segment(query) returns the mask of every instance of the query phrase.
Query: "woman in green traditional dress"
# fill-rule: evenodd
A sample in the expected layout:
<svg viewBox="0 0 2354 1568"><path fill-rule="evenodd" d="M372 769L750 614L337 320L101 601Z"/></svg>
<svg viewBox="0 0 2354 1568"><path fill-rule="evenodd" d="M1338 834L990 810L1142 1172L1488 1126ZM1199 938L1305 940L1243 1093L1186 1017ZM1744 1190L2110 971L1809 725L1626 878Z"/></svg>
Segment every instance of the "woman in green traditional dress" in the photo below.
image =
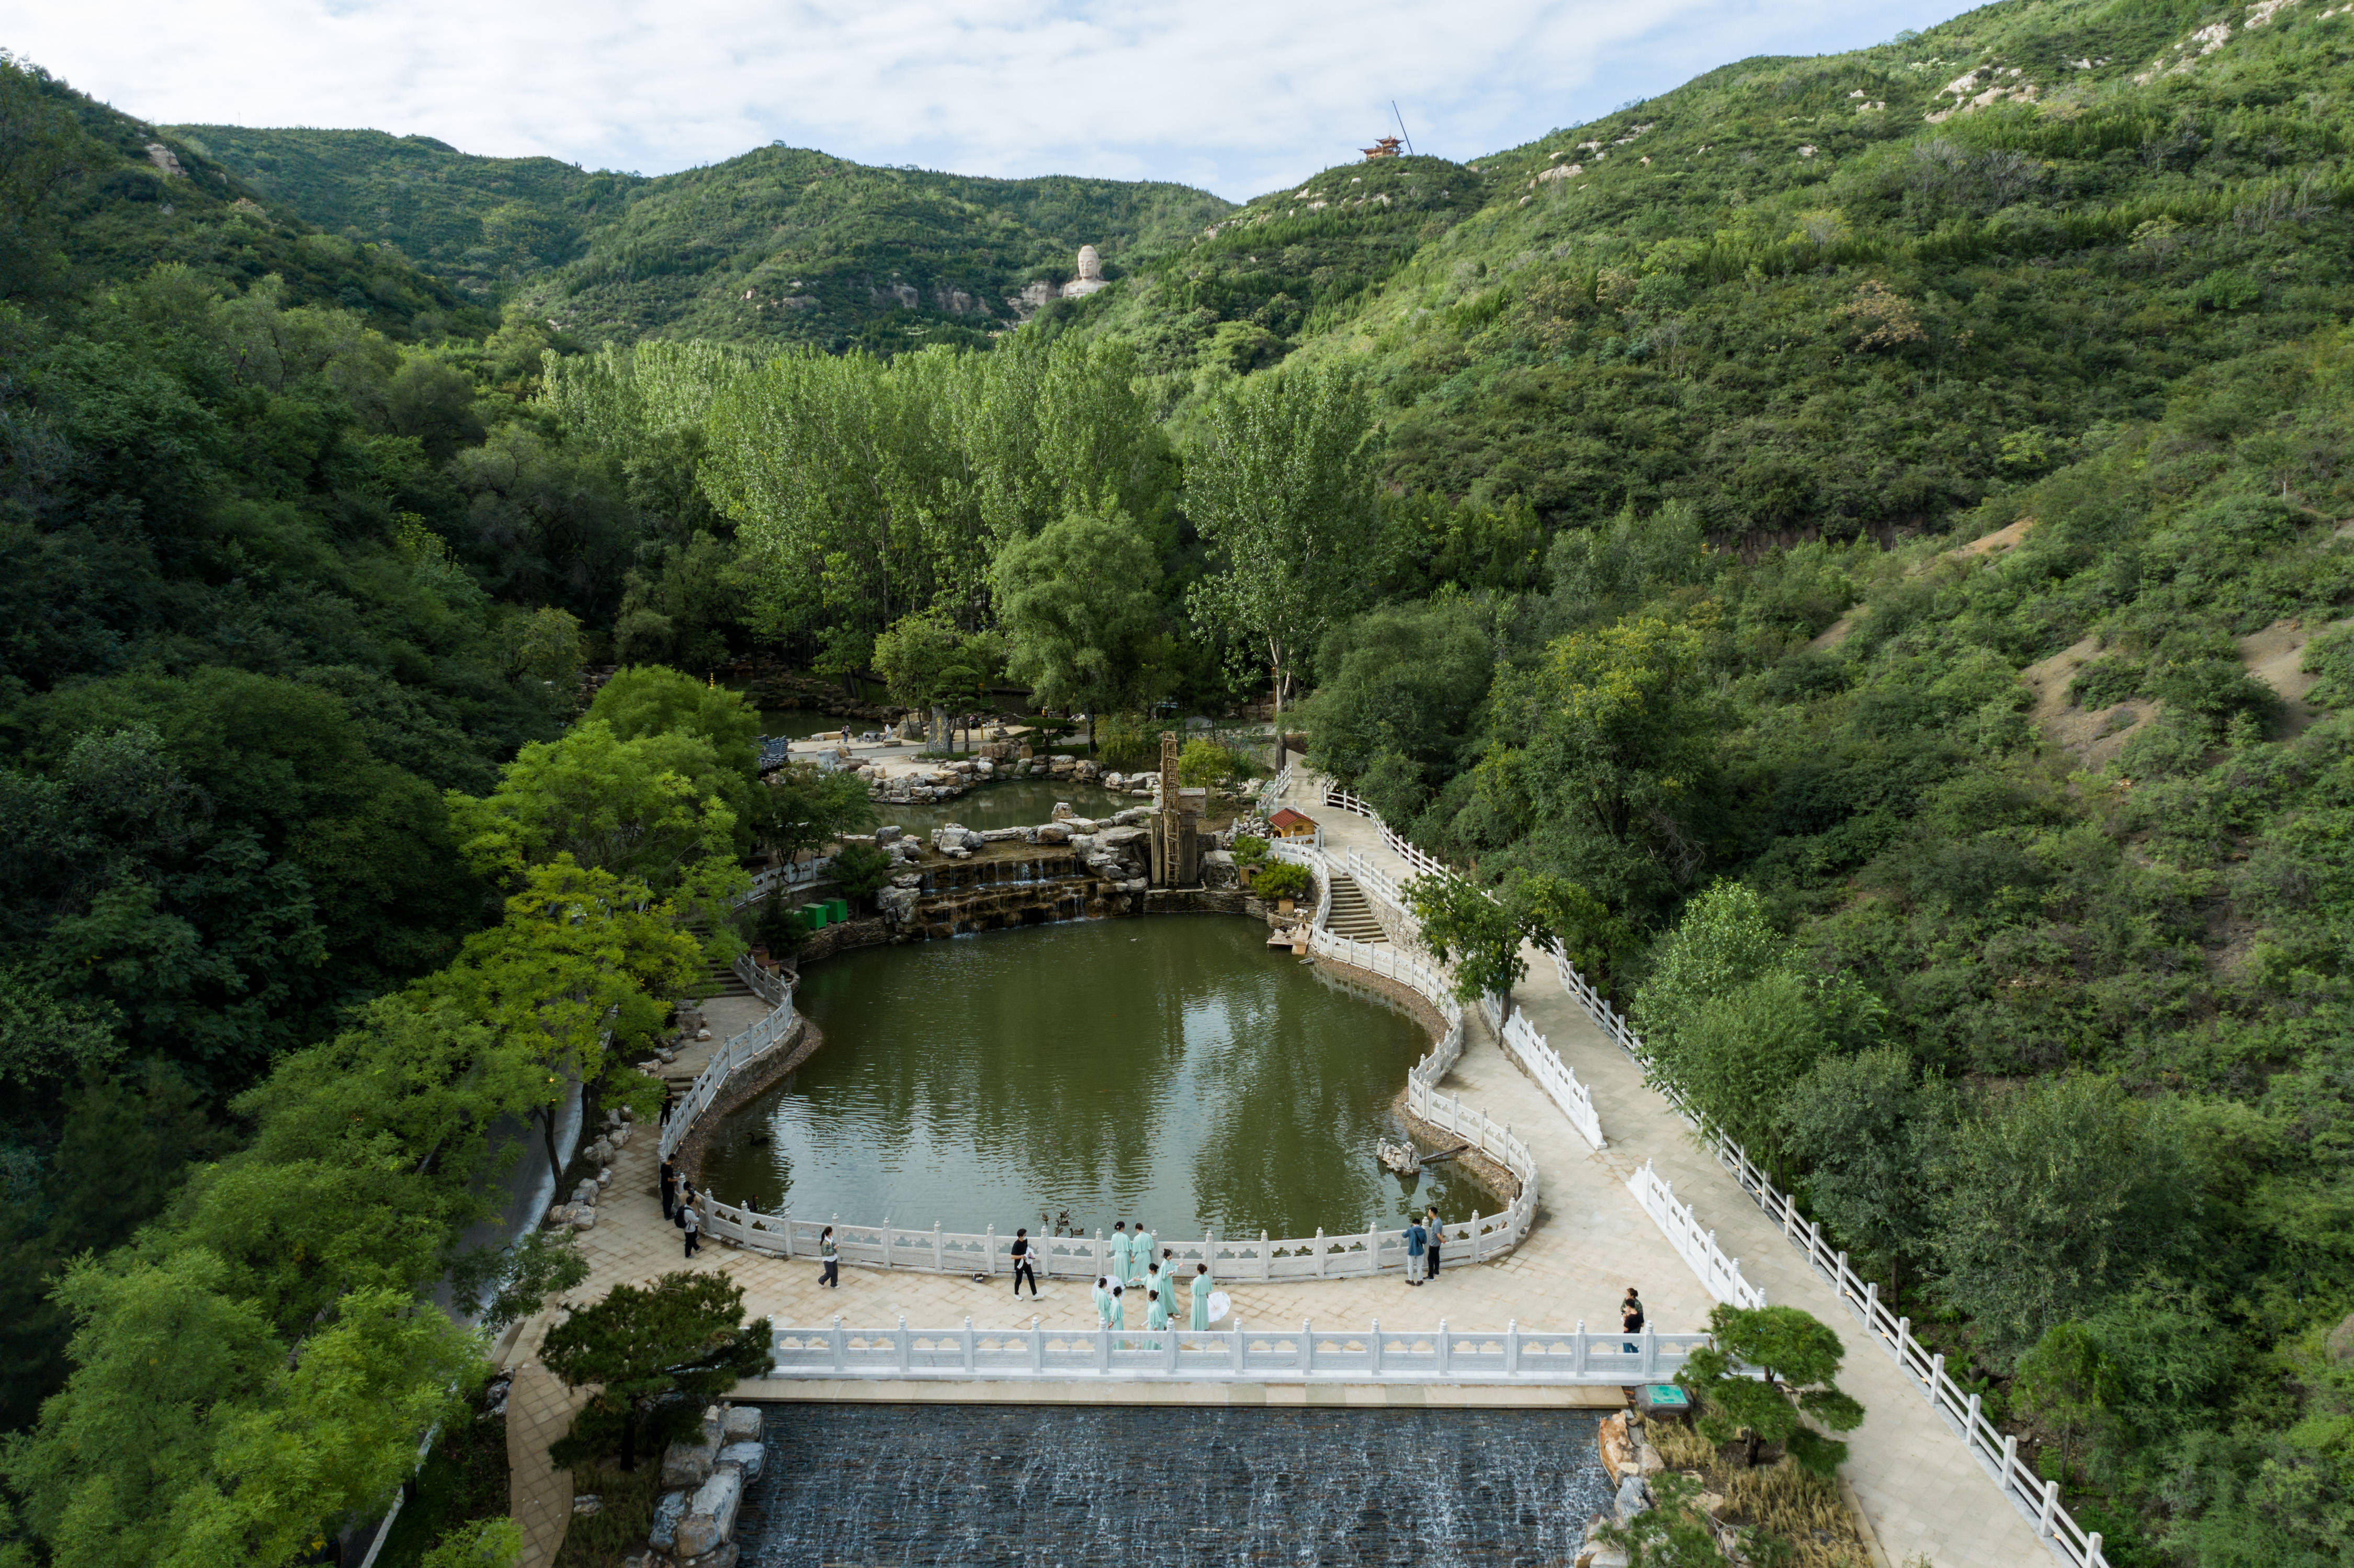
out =
<svg viewBox="0 0 2354 1568"><path fill-rule="evenodd" d="M1197 1265L1197 1272L1190 1286L1191 1314L1189 1326L1193 1331L1207 1331L1210 1328L1209 1299L1214 1288L1207 1264Z"/></svg>
<svg viewBox="0 0 2354 1568"><path fill-rule="evenodd" d="M1169 1330L1171 1319L1170 1289L1168 1284L1156 1275L1152 1283L1147 1319L1147 1328L1155 1331ZM1158 1339L1148 1341L1148 1348L1160 1349Z"/></svg>

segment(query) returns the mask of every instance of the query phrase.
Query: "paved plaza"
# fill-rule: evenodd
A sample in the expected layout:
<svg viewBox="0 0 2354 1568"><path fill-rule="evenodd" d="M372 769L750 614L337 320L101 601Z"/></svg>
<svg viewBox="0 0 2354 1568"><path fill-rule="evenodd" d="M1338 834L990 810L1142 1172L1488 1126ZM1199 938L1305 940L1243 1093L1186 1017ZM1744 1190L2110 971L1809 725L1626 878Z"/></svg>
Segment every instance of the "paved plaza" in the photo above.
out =
<svg viewBox="0 0 2354 1568"><path fill-rule="evenodd" d="M1617 1304L1628 1285L1638 1287L1658 1331L1702 1330L1712 1301L1624 1185L1649 1160L1773 1302L1803 1307L1833 1326L1850 1348L1840 1383L1868 1408L1844 1474L1893 1568L1923 1557L1935 1568L2016 1568L2050 1555L1984 1470L1791 1247L1558 983L1549 962L1534 962L1514 999L1593 1094L1609 1147L1596 1153L1474 1018L1462 1058L1442 1086L1512 1128L1538 1160L1541 1209L1527 1240L1500 1262L1447 1266L1437 1281L1416 1289L1397 1277L1322 1281L1222 1281L1244 1326L1429 1329L1444 1321L1457 1329L1617 1327ZM844 1266L839 1290L821 1287L814 1261L765 1257L707 1242L696 1259L684 1260L681 1234L659 1213L655 1139L641 1135L621 1153L595 1227L580 1237L591 1277L568 1298L579 1303L678 1268L726 1271L744 1287L747 1310L785 1326L822 1326L838 1314L851 1329L981 1327L1094 1328L1087 1280L1045 1280L1036 1298L1012 1299L1009 1282ZM564 1433L578 1403L535 1360L549 1312L519 1333L509 1359L518 1372L509 1416L515 1515L525 1531L525 1568L551 1562L569 1517L572 1478L546 1465L546 1447ZM1331 810L1302 786L1290 802L1317 817L1336 853L1356 848L1401 881L1411 872L1382 845L1375 824ZM706 1008L715 1040L743 1028L759 1014L757 1001L729 998ZM1341 1403L1446 1402L1441 1390L1333 1392ZM822 1391L809 1384L754 1383L743 1392L756 1397L809 1397ZM981 1385L965 1393L991 1399L1020 1397L1010 1388ZM1312 1397L1269 1388L1260 1397L1272 1404ZM1255 1398L1223 1387L1208 1396L1231 1404ZM682 1054L680 1066L697 1067L707 1047ZM1103 1397L1167 1398L1148 1389Z"/></svg>

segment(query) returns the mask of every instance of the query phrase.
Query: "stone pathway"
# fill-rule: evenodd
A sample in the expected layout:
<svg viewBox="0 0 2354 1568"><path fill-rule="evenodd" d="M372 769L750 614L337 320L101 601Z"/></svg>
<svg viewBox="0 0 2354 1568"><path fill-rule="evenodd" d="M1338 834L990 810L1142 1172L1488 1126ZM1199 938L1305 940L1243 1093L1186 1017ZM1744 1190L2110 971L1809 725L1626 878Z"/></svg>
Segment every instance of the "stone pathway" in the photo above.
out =
<svg viewBox="0 0 2354 1568"><path fill-rule="evenodd" d="M1561 990L1549 964L1534 964L1516 1000L1594 1093L1610 1149L1595 1152L1476 1020L1447 1087L1511 1126L1539 1160L1541 1211L1528 1239L1501 1263L1447 1267L1436 1282L1412 1288L1397 1278L1225 1284L1241 1323L1356 1325L1378 1319L1388 1329L1465 1328L1615 1326L1617 1303L1629 1284L1641 1289L1656 1330L1677 1332L1702 1327L1712 1301L1625 1188L1626 1176L1651 1159L1772 1300L1803 1306L1839 1329L1853 1348L1842 1381L1870 1411L1844 1473L1896 1568L1919 1555L1935 1568L2019 1568L2048 1554L1954 1434L1942 1424L1733 1181L1715 1166L1626 1058ZM620 1282L642 1283L672 1270L726 1271L744 1287L747 1310L789 1326L821 1326L838 1314L853 1328L956 1328L969 1316L978 1328L1093 1327L1087 1281L1047 1280L1034 1299L1010 1300L1010 1281L844 1266L838 1291L819 1287L815 1262L766 1257L713 1245L684 1260L681 1234L660 1218L654 1139L642 1138L622 1152L595 1228L579 1237L591 1276L570 1298L586 1304ZM567 1431L577 1404L535 1359L552 1312L525 1326L510 1361L519 1368L508 1424L515 1510L527 1536L520 1568L546 1568L569 1519L571 1479L546 1465L546 1447ZM1289 799L1324 825L1328 849L1357 848L1401 881L1409 872L1366 821L1322 808L1304 783ZM758 1015L758 1003L736 998L706 1007L716 1039L746 1026ZM745 1393L775 1397L780 1385L750 1384Z"/></svg>
<svg viewBox="0 0 2354 1568"><path fill-rule="evenodd" d="M1529 950L1530 974L1514 1000L1594 1096L1610 1149L1601 1157L1622 1181L1649 1160L1756 1287L1771 1303L1801 1307L1835 1329L1850 1350L1840 1383L1867 1408L1865 1425L1849 1436L1850 1456L1843 1473L1893 1564L1924 1558L1935 1568L2017 1568L2049 1560L2049 1551L1952 1430L1833 1292L1661 1098L1643 1085L1641 1071L1561 988L1552 962Z"/></svg>

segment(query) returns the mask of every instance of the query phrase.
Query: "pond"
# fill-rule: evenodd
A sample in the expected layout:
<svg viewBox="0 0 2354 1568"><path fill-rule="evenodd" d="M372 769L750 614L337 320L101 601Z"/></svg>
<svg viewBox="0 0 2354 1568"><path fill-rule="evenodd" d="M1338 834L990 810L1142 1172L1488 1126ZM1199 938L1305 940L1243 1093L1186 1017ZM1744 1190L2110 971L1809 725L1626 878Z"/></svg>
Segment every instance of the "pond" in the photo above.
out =
<svg viewBox="0 0 2354 1568"><path fill-rule="evenodd" d="M1588 1518L1609 1508L1613 1489L1596 1454L1600 1413L1592 1409L1252 1409L1213 1406L1126 1408L953 1405L785 1404L767 1412L761 1474L749 1489L737 1528L746 1568L957 1563L1055 1568L1103 1562L1140 1568L1264 1563L1479 1568L1567 1563L1576 1556Z"/></svg>
<svg viewBox="0 0 2354 1568"><path fill-rule="evenodd" d="M1443 1163L1409 1183L1376 1164L1374 1141L1403 1136L1391 1106L1429 1040L1423 1026L1393 1004L1266 944L1264 926L1235 916L1172 916L1078 922L859 951L812 965L795 1001L823 1033L824 1045L795 1073L715 1125L701 1170L716 1197L814 1218L983 1231L1066 1221L1077 1234L1140 1220L1162 1235L1307 1236L1403 1224L1409 1206L1436 1202L1450 1223L1498 1209L1498 1199Z"/></svg>
<svg viewBox="0 0 2354 1568"><path fill-rule="evenodd" d="M912 836L928 836L935 828L952 822L977 831L1032 825L1049 821L1055 803L1066 800L1079 817L1103 817L1129 807L1150 805L1150 797L1134 797L1087 784L1034 779L1017 779L979 785L955 800L929 804L875 802L878 823L899 825Z"/></svg>

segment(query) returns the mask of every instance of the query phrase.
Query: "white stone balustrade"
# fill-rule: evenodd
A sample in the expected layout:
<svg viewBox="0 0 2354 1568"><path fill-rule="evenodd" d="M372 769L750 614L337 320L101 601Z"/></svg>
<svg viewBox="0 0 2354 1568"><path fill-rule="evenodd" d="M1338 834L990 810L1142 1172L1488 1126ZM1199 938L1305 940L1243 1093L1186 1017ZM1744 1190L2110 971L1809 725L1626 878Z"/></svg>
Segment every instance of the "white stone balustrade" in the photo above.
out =
<svg viewBox="0 0 2354 1568"><path fill-rule="evenodd" d="M831 1380L1056 1382L1171 1380L1267 1383L1348 1383L1623 1386L1668 1381L1709 1338L1706 1334L1615 1333L1524 1330L1515 1323L1499 1330L1320 1330L1305 1321L1296 1330L1249 1329L1238 1322L1209 1331L1126 1330L975 1329L969 1318L958 1330L851 1330L837 1317L828 1328L779 1328L773 1331L771 1379Z"/></svg>

